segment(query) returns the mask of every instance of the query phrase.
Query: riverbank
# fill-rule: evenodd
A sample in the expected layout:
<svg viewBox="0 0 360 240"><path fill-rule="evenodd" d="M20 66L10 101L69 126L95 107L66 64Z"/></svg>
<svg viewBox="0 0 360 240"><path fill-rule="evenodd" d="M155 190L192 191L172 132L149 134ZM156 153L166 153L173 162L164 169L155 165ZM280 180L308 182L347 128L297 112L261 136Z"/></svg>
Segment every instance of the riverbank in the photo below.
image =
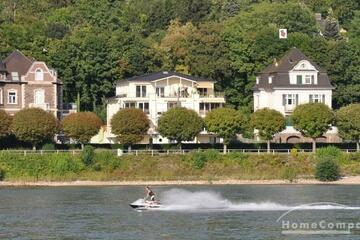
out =
<svg viewBox="0 0 360 240"><path fill-rule="evenodd" d="M298 153L294 151L290 154L258 154L232 153L224 155L212 150L197 151L184 155L164 155L160 156L138 155L130 155L118 157L112 152L108 151L96 152L89 164L84 162L80 154L74 155L65 153L36 155L34 154L24 155L12 153L0 153L0 181L0 185L38 185L77 185L128 185L141 184L158 185L181 184L284 184L291 182L296 182L300 184L319 184L314 180L314 170L317 161L315 155L308 153ZM360 153L341 153L336 159L341 170L341 176L360 176Z"/></svg>
<svg viewBox="0 0 360 240"><path fill-rule="evenodd" d="M321 182L317 180L313 179L298 179L294 182L290 182L285 180L231 180L232 179L227 180L205 181L79 181L59 182L41 181L35 182L13 181L6 181L0 182L0 187L19 187L23 186L46 187L50 187L93 186L138 186L149 185L153 186L170 185L290 185L315 185L319 184L324 185L360 185L360 176L353 176L349 177L345 177L338 181L334 182Z"/></svg>

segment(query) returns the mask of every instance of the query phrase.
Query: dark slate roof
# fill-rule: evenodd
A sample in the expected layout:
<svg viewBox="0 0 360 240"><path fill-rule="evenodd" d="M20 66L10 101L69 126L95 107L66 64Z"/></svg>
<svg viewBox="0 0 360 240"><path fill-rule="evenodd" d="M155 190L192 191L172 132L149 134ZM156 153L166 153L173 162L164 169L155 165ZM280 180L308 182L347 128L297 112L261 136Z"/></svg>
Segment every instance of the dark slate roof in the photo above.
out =
<svg viewBox="0 0 360 240"><path fill-rule="evenodd" d="M259 79L259 84L255 84L254 90L259 90L259 88L270 90L274 88L280 87L303 88L312 88L316 87L321 88L334 88L331 84L328 76L326 72L310 59L303 54L300 50L296 48L292 48L289 52L280 59L276 65L275 61L267 67L258 75ZM311 85L300 85L290 84L289 71L293 69L298 63L298 61L306 60L310 62L319 72L317 85L309 84ZM269 84L268 79L269 76L273 76L272 84Z"/></svg>
<svg viewBox="0 0 360 240"><path fill-rule="evenodd" d="M18 50L14 50L7 58L4 59L3 63L5 64L7 72L9 73L14 72L18 72L19 74L19 76L25 75L27 73L33 62L33 60L32 60L27 57L22 53Z"/></svg>
<svg viewBox="0 0 360 240"><path fill-rule="evenodd" d="M128 81L152 81L168 77L175 76L179 77L184 78L195 81L213 81L209 79L199 78L201 77L192 76L180 73L167 71L159 71L161 72L157 72L143 75L139 76L136 76L126 79Z"/></svg>

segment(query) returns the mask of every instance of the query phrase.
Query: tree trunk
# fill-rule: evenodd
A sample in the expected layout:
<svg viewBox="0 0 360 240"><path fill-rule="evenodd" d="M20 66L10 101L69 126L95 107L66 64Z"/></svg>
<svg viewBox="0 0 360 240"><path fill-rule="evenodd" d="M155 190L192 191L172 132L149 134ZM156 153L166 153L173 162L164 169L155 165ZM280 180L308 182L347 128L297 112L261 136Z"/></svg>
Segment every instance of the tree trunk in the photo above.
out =
<svg viewBox="0 0 360 240"><path fill-rule="evenodd" d="M181 152L182 148L182 142L180 141L176 141L178 142L179 149Z"/></svg>
<svg viewBox="0 0 360 240"><path fill-rule="evenodd" d="M130 144L128 147L128 152L130 153L132 149Z"/></svg>
<svg viewBox="0 0 360 240"><path fill-rule="evenodd" d="M77 95L77 104L76 102L77 106L77 112L80 112L81 111L80 106L81 102L80 104L80 93L78 90Z"/></svg>
<svg viewBox="0 0 360 240"><path fill-rule="evenodd" d="M227 144L224 143L223 146L223 154L227 154Z"/></svg>
<svg viewBox="0 0 360 240"><path fill-rule="evenodd" d="M269 155L271 148L270 150L271 145L269 144L271 144L269 139L268 141L267 139L267 152Z"/></svg>
<svg viewBox="0 0 360 240"><path fill-rule="evenodd" d="M81 150L84 150L84 143L81 143Z"/></svg>
<svg viewBox="0 0 360 240"><path fill-rule="evenodd" d="M312 138L312 152L315 153L316 151L316 138Z"/></svg>
<svg viewBox="0 0 360 240"><path fill-rule="evenodd" d="M36 151L36 145L34 143L33 147L33 151Z"/></svg>
<svg viewBox="0 0 360 240"><path fill-rule="evenodd" d="M360 150L360 141L358 141L357 144L357 152L359 152Z"/></svg>

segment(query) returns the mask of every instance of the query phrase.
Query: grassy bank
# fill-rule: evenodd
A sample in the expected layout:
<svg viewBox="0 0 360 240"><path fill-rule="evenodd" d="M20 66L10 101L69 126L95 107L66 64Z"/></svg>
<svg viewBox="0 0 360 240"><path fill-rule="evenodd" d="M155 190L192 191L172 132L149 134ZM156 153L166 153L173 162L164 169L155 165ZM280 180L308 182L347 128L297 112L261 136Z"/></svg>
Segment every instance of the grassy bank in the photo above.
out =
<svg viewBox="0 0 360 240"><path fill-rule="evenodd" d="M312 154L301 154L294 151L289 155L285 154L272 155L264 154L260 155L254 154L233 153L226 155L221 155L217 152L212 150L201 152L195 152L185 155L175 155L155 156L141 155L137 156L129 155L118 158L110 151L95 152L92 162L86 165L80 155L73 155L68 153L36 155L29 154L25 156L20 154L0 152L0 167L4 175L3 180L10 181L62 181L85 180L101 181L110 180L128 181L143 180L222 180L230 179L249 180L260 180L283 179L294 180L298 178L313 178L316 157ZM341 153L336 160L340 164L342 175L360 175L360 153L349 154Z"/></svg>

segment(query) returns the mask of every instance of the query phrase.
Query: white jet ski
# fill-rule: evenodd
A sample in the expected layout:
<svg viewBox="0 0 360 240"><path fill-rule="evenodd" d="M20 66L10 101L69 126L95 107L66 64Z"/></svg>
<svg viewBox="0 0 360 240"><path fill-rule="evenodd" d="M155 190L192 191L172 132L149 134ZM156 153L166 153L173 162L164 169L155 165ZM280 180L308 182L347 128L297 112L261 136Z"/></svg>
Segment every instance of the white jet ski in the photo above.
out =
<svg viewBox="0 0 360 240"><path fill-rule="evenodd" d="M159 208L162 206L160 202L156 201L148 201L143 199L139 199L134 202L130 204L131 207L137 210L147 210Z"/></svg>

